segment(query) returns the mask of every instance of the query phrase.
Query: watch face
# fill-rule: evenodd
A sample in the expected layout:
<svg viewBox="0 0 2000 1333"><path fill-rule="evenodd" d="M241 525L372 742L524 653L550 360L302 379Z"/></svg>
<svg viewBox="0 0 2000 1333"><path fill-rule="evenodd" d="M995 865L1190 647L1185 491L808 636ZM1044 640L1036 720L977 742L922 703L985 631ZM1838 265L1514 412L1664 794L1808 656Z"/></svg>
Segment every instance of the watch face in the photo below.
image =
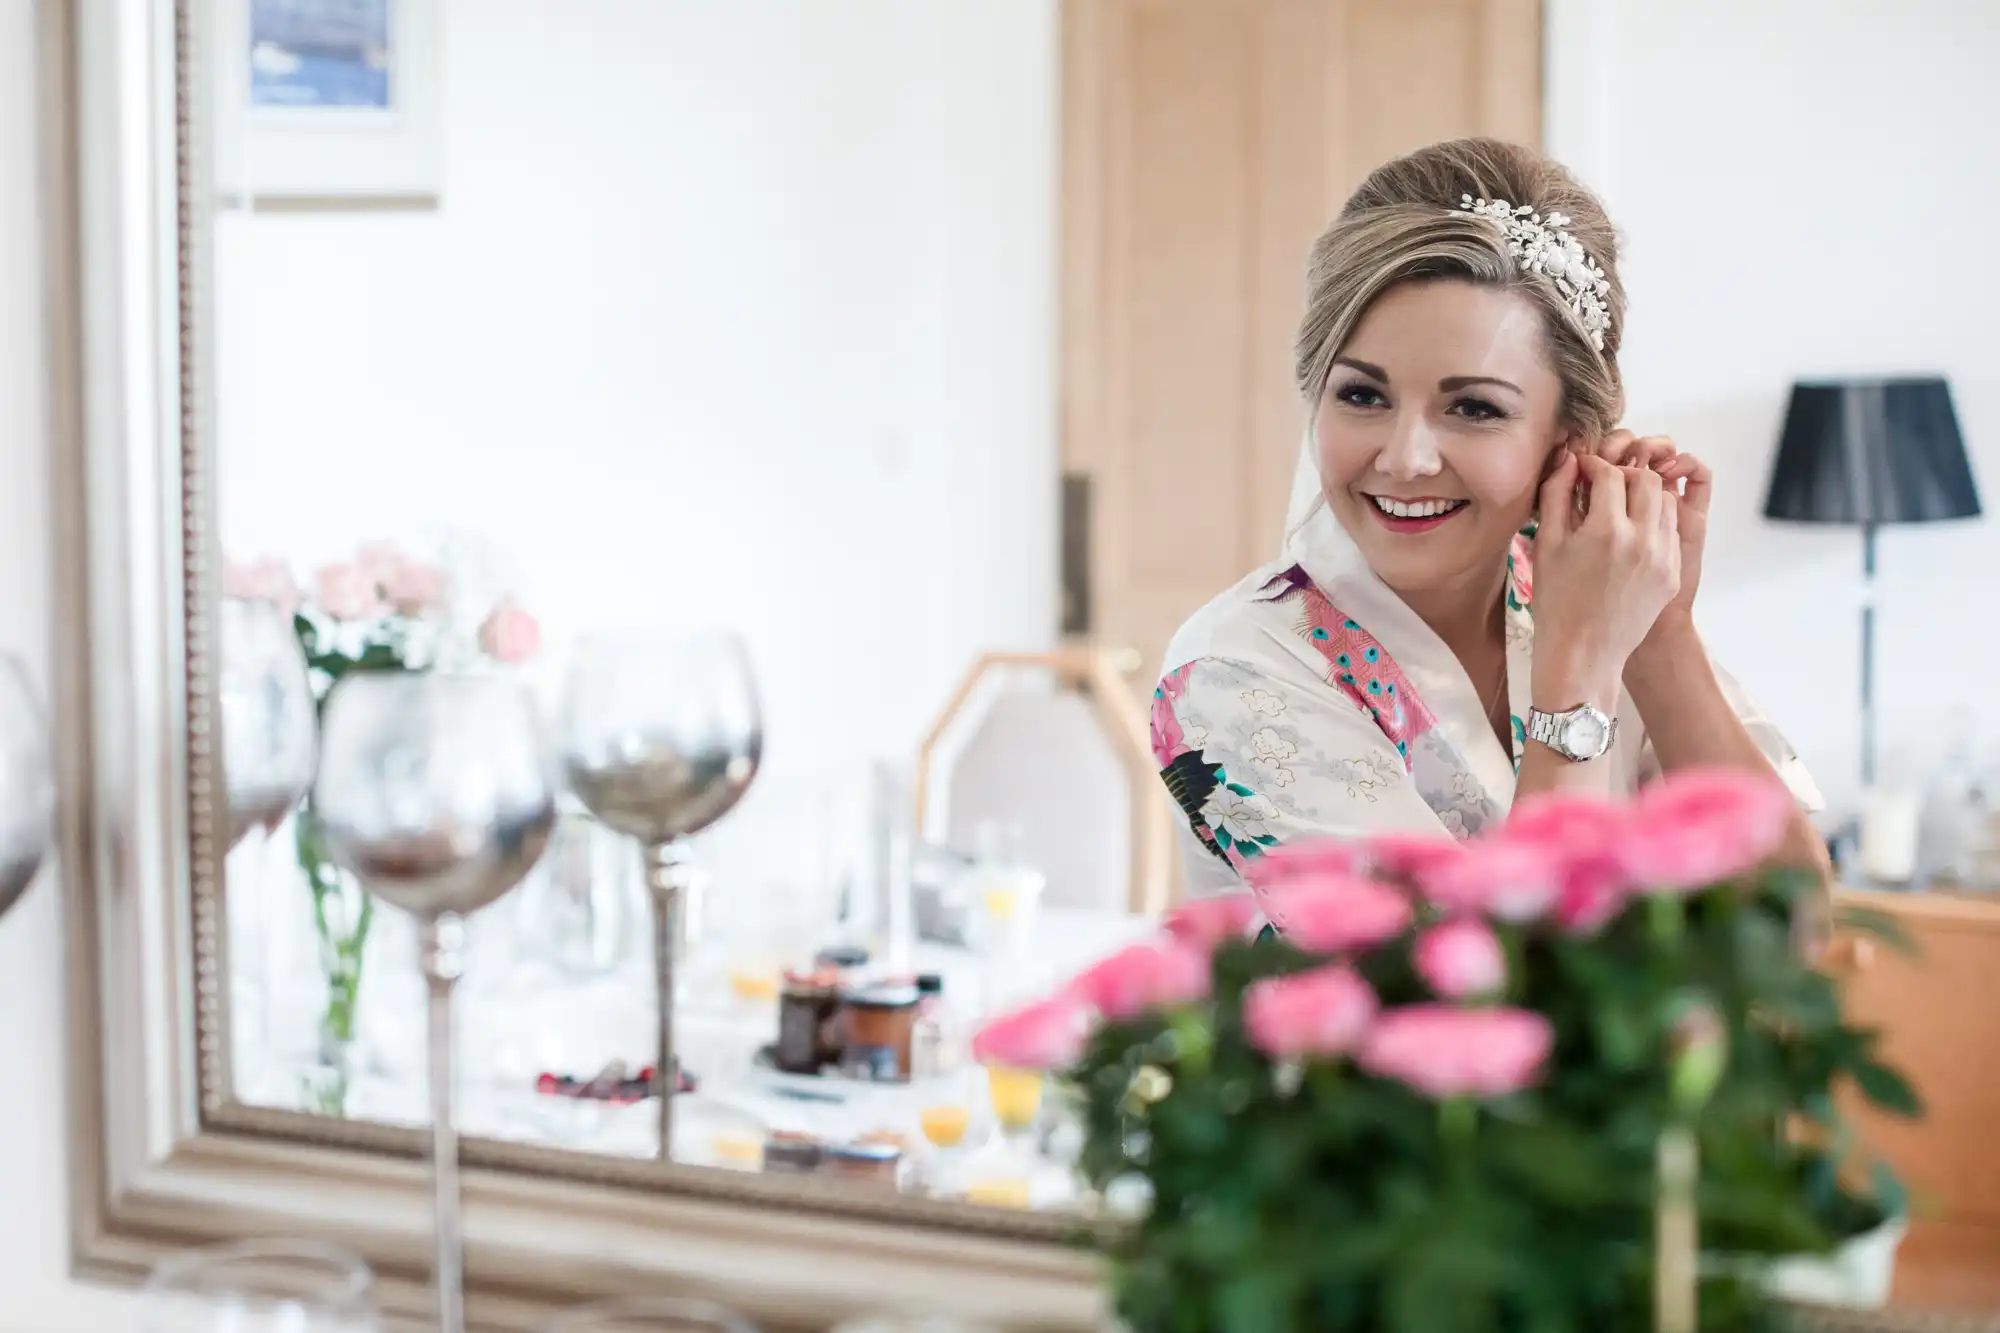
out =
<svg viewBox="0 0 2000 1333"><path fill-rule="evenodd" d="M1572 756L1595 757L1602 754L1608 745L1608 723L1604 716L1594 710L1584 710L1576 713L1567 720L1563 735L1564 747Z"/></svg>

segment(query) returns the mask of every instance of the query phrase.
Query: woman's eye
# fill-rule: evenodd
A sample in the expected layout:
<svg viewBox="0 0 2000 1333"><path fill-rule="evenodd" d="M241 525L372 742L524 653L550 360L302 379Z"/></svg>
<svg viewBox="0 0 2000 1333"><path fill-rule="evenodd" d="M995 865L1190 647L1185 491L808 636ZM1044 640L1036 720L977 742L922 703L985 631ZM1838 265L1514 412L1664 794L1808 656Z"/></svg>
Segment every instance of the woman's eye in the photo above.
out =
<svg viewBox="0 0 2000 1333"><path fill-rule="evenodd" d="M1385 401L1379 391L1365 384L1352 384L1340 388L1335 395L1337 401L1349 406L1366 408L1380 405Z"/></svg>
<svg viewBox="0 0 2000 1333"><path fill-rule="evenodd" d="M1485 422L1504 419L1507 415L1501 408L1487 400L1476 398L1463 398L1453 404L1450 411L1468 420L1476 422Z"/></svg>

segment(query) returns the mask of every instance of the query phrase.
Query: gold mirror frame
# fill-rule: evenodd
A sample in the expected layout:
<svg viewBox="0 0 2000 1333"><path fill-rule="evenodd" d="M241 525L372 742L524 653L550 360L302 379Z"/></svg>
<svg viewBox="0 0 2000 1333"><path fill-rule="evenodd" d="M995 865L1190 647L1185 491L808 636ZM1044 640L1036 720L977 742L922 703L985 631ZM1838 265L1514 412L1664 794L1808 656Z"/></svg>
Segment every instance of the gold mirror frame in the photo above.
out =
<svg viewBox="0 0 2000 1333"><path fill-rule="evenodd" d="M55 573L53 698L59 766L67 1024L71 1243L77 1274L130 1284L168 1253L216 1241L279 1233L350 1245L376 1266L390 1325L421 1329L427 1319L430 1197L416 1132L242 1107L228 1097L218 848L209 611L214 591L213 483L209 450L206 213L199 155L200 19L193 0L41 0L36 9L44 172L50 446ZM729 1302L770 1329L816 1329L883 1306L947 1309L1019 1329L1084 1330L1106 1323L1095 1262L1058 1244L1065 1219L815 1190L694 1168L666 1167L479 1141L466 1150L470 1318L478 1328L528 1329L559 1306L635 1292L689 1292ZM1851 1333L1973 1333L1991 1321L1830 1311L1802 1323Z"/></svg>

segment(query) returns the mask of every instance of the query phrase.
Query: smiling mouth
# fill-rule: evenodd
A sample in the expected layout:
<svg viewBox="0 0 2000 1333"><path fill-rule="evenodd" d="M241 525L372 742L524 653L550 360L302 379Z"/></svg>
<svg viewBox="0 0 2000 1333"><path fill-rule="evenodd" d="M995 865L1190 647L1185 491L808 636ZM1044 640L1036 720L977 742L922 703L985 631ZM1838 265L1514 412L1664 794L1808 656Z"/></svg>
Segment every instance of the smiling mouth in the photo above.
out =
<svg viewBox="0 0 2000 1333"><path fill-rule="evenodd" d="M1370 506L1378 518L1391 528L1404 531L1428 529L1437 525L1466 507L1469 502L1463 499L1432 498L1409 500L1367 494Z"/></svg>

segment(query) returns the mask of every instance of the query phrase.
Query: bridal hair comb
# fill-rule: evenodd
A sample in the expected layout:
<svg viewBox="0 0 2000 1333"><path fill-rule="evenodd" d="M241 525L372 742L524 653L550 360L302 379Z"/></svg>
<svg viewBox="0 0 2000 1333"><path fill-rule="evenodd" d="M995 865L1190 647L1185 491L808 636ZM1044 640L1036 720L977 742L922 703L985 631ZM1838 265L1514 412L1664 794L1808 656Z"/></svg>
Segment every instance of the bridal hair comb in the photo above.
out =
<svg viewBox="0 0 2000 1333"><path fill-rule="evenodd" d="M1462 195L1459 209L1489 219L1500 227L1523 270L1550 278L1595 349L1603 351L1605 333L1610 325L1609 307L1605 299L1611 288L1604 272L1589 257L1579 243L1565 230L1570 220L1561 212L1552 212L1544 219L1531 206L1514 206L1503 200L1475 199L1470 194Z"/></svg>

